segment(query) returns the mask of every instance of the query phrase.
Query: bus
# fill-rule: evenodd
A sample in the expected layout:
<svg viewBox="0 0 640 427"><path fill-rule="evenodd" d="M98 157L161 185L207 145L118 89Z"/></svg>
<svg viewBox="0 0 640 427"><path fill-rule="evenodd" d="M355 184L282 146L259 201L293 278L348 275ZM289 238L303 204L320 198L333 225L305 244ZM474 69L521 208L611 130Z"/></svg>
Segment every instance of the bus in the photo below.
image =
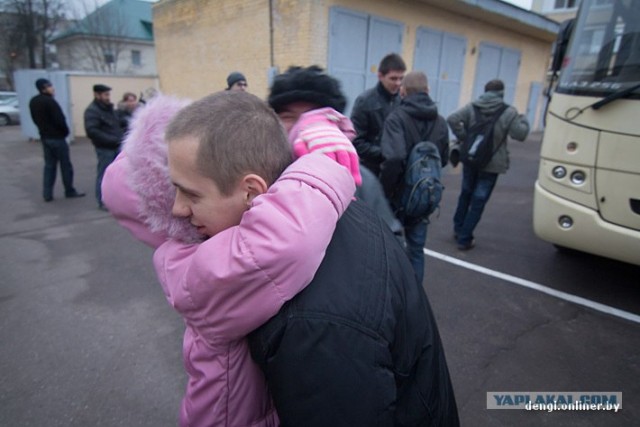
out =
<svg viewBox="0 0 640 427"><path fill-rule="evenodd" d="M533 225L537 236L561 249L573 249L633 264L640 265L640 0L582 0L576 17L569 23L563 23L554 49L551 72L559 76L547 107L538 174L534 192Z"/></svg>

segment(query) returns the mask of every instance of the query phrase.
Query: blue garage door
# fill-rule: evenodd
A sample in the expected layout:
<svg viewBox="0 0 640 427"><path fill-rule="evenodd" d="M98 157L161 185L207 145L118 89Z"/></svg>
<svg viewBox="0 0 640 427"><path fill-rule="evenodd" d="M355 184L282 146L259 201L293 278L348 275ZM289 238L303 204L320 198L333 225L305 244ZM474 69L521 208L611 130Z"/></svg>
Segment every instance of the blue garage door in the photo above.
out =
<svg viewBox="0 0 640 427"><path fill-rule="evenodd" d="M366 89L373 86L377 83L377 68L380 61L386 54L393 52L400 53L402 48L403 24L398 22L367 14L338 7L331 7L330 12L330 21L328 61L328 72L340 80L348 102L346 114L350 112L356 97Z"/></svg>
<svg viewBox="0 0 640 427"><path fill-rule="evenodd" d="M466 39L457 35L426 28L418 28L416 36L416 43L414 57L414 70L424 71L428 78L431 98L438 104L439 113L446 117L458 108L461 88L466 47Z"/></svg>
<svg viewBox="0 0 640 427"><path fill-rule="evenodd" d="M484 42L480 43L473 95L474 100L484 92L484 85L489 81L496 78L501 79L505 85L505 103L513 104L515 96L515 90L519 72L521 52L520 51Z"/></svg>

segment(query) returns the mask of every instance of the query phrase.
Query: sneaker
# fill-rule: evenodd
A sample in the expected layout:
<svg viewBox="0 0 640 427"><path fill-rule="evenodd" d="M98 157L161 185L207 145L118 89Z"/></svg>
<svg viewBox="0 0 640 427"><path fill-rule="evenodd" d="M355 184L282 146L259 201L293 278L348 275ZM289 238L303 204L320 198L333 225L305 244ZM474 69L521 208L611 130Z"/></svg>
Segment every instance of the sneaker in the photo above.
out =
<svg viewBox="0 0 640 427"><path fill-rule="evenodd" d="M51 202L53 199L53 197L44 197L44 201L47 202Z"/></svg>
<svg viewBox="0 0 640 427"><path fill-rule="evenodd" d="M462 251L466 251L474 248L475 246L475 240L471 240L469 243L463 244L458 244L458 250Z"/></svg>
<svg viewBox="0 0 640 427"><path fill-rule="evenodd" d="M75 192L65 196L67 198L77 198L84 197L85 195L85 193L77 192L77 191Z"/></svg>

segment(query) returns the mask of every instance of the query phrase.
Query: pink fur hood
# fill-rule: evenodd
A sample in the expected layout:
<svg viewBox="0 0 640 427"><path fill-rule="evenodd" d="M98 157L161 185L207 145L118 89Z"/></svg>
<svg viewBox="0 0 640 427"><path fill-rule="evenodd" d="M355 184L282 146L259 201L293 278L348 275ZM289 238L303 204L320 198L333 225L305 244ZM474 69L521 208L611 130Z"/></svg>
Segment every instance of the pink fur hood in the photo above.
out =
<svg viewBox="0 0 640 427"><path fill-rule="evenodd" d="M187 105L192 101L159 94L155 97L145 106L137 110L131 122L130 130L126 137L123 150L128 162L127 184L136 194L139 200L138 213L151 232L165 235L187 243L201 242L202 237L186 219L173 217L170 212L174 202L176 191L170 180L168 165L167 144L164 138L166 127L179 110Z"/></svg>

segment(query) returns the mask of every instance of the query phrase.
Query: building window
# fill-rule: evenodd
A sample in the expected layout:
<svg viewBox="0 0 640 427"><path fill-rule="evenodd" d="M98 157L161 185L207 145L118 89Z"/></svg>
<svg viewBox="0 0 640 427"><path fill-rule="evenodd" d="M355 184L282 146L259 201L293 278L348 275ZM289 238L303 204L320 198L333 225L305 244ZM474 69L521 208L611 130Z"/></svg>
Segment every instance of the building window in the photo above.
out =
<svg viewBox="0 0 640 427"><path fill-rule="evenodd" d="M562 9L571 9L576 8L579 4L579 0L555 0L555 4L554 8L555 10Z"/></svg>
<svg viewBox="0 0 640 427"><path fill-rule="evenodd" d="M113 53L109 51L104 51L104 62L107 64L111 64L115 63L115 57Z"/></svg>
<svg viewBox="0 0 640 427"><path fill-rule="evenodd" d="M141 52L138 50L132 50L131 53L131 59L132 65L136 66L140 66L142 65L141 60Z"/></svg>

